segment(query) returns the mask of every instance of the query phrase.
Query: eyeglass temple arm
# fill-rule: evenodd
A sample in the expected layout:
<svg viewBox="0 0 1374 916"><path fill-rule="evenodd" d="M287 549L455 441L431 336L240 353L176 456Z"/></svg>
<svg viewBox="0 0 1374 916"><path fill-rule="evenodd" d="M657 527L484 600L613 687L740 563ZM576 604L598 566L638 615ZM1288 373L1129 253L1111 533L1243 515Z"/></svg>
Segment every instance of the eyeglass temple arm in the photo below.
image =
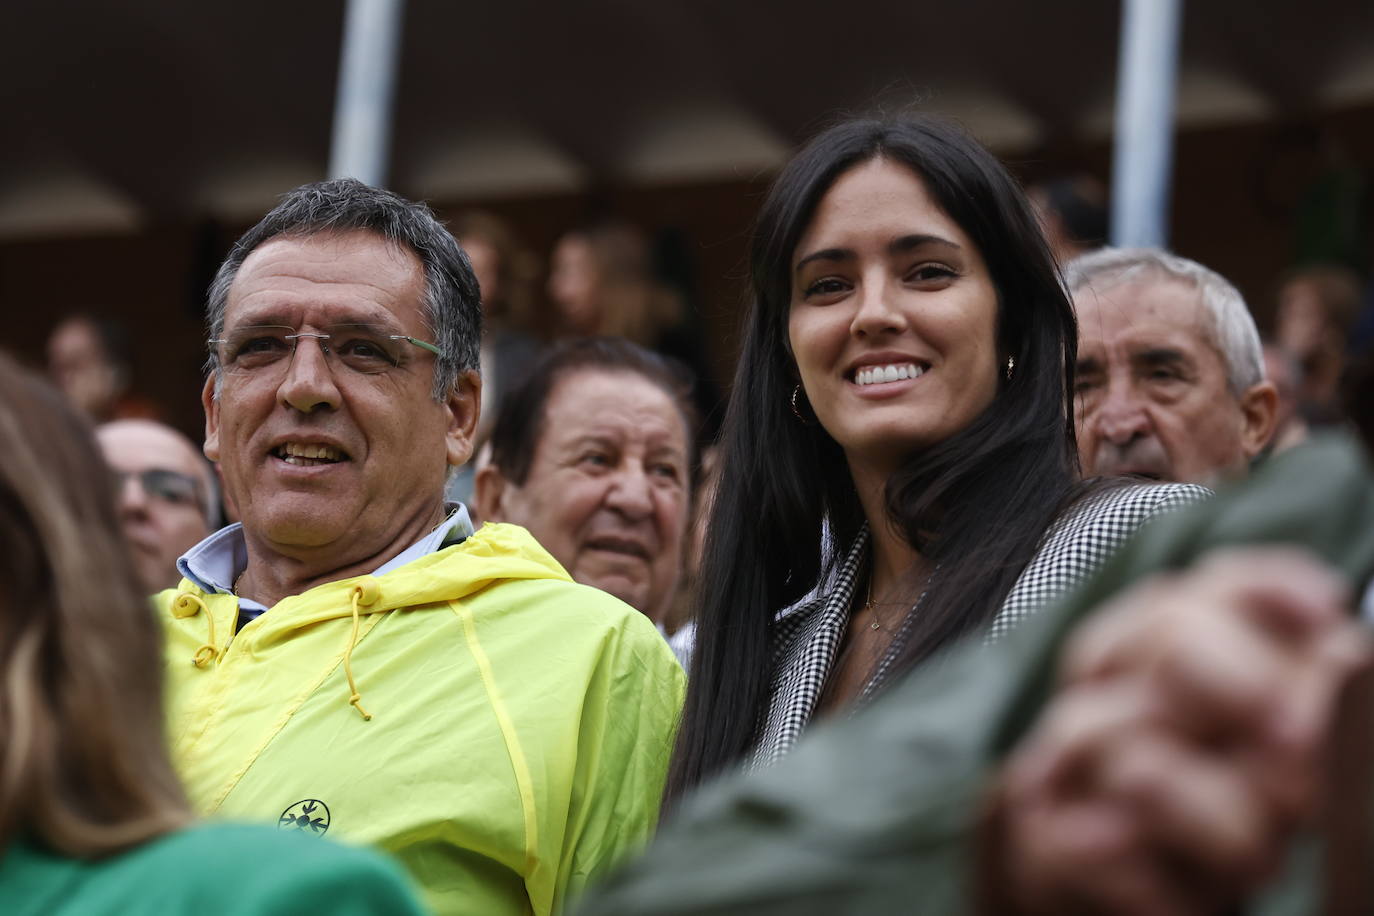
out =
<svg viewBox="0 0 1374 916"><path fill-rule="evenodd" d="M389 335L394 339L402 339L431 352L436 355L443 356L442 351L438 346L416 338L404 335Z"/></svg>

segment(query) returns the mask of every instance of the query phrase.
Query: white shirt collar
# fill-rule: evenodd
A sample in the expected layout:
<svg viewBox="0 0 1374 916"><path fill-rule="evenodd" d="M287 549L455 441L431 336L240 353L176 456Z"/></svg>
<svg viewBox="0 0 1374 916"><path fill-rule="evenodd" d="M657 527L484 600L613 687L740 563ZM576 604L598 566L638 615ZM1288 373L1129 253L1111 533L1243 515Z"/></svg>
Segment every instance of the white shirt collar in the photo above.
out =
<svg viewBox="0 0 1374 916"><path fill-rule="evenodd" d="M206 592L223 594L232 593L234 582L246 567L248 558L242 524L235 523L216 532L194 546L179 558L176 565L181 575ZM372 575L381 575L472 536L474 530L466 507L460 503L450 503L445 506L450 510L445 519L428 534L373 571ZM241 605L254 604L241 598Z"/></svg>

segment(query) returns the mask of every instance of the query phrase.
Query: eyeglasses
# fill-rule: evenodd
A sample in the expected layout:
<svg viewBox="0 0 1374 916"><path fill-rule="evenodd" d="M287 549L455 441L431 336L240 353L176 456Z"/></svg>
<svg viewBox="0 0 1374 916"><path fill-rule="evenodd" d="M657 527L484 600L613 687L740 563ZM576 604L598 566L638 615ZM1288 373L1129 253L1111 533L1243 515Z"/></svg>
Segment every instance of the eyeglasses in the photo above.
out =
<svg viewBox="0 0 1374 916"><path fill-rule="evenodd" d="M115 477L121 491L130 478L137 479L144 493L150 497L172 505L193 507L203 509L201 502L200 482L192 476L167 469L149 469L139 472L115 472Z"/></svg>
<svg viewBox="0 0 1374 916"><path fill-rule="evenodd" d="M299 331L289 326L267 325L246 326L234 330L222 338L212 339L208 342L216 347L215 355L222 369L233 374L265 377L283 375L295 355L299 339L315 338L332 370L340 365L355 373L376 374L400 367L407 359L407 343L442 357L442 351L436 345L409 336L389 333L388 329L369 324L347 323L324 327L320 333Z"/></svg>

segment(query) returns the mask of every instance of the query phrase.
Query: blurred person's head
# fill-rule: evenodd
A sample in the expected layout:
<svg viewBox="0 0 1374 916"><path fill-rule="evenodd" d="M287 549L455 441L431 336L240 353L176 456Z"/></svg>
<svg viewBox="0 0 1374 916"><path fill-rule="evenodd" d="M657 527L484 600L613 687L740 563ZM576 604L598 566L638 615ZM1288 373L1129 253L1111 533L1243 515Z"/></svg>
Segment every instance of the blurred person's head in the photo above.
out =
<svg viewBox="0 0 1374 916"><path fill-rule="evenodd" d="M1027 197L1035 208L1051 250L1060 266L1080 255L1102 246L1106 240L1108 229L1108 212L1106 204L1106 191L1101 182L1087 175L1058 178L1034 185L1027 190Z"/></svg>
<svg viewBox="0 0 1374 916"><path fill-rule="evenodd" d="M1348 268L1335 265L1319 265L1295 270L1287 275L1279 290L1276 320L1276 342L1297 359L1305 362L1317 354L1328 350L1343 354L1349 333L1359 314L1361 287L1358 275Z"/></svg>
<svg viewBox="0 0 1374 916"><path fill-rule="evenodd" d="M1374 455L1374 344L1359 352L1352 358L1348 372L1343 380L1343 400L1346 413L1369 453Z"/></svg>
<svg viewBox="0 0 1374 916"><path fill-rule="evenodd" d="M102 425L95 432L107 464L117 473L120 515L140 579L149 594L175 585L179 578L175 560L212 531L218 516L216 489L213 472L194 444L178 431L161 423L145 420L120 420Z"/></svg>
<svg viewBox="0 0 1374 916"><path fill-rule="evenodd" d="M47 354L49 373L55 384L72 403L97 422L111 419L117 401L129 388L130 366L127 335L119 325L111 320L80 314L65 319L56 327L48 339Z"/></svg>
<svg viewBox="0 0 1374 916"><path fill-rule="evenodd" d="M599 335L624 337L643 345L652 345L654 335L675 317L676 304L669 293L655 282L651 249L641 230L622 222L604 222L564 234L556 243L550 263L548 294L559 312L566 332L580 336Z"/></svg>
<svg viewBox="0 0 1374 916"><path fill-rule="evenodd" d="M426 207L348 178L297 187L238 241L212 282L207 309L212 370L201 395L206 414L205 455L220 464L227 493L241 518L251 552L330 559L343 565L370 557L439 521L447 471L470 458L481 388L477 371L482 319L476 282L460 247Z"/></svg>
<svg viewBox="0 0 1374 916"><path fill-rule="evenodd" d="M1263 356L1266 379L1274 385L1276 393L1275 426L1271 439L1272 451L1282 451L1305 440L1307 436L1307 428L1300 411L1300 392L1302 380L1302 370L1297 360L1278 344L1266 341L1263 346Z"/></svg>
<svg viewBox="0 0 1374 916"><path fill-rule="evenodd" d="M1299 396L1305 411L1314 421L1331 422L1340 418L1339 387L1345 366L1350 333L1358 317L1361 304L1361 283L1354 271L1339 265L1319 265L1297 269L1287 275L1278 293L1275 341L1297 360L1304 373Z"/></svg>
<svg viewBox="0 0 1374 916"><path fill-rule="evenodd" d="M1079 451L1084 472L1087 476L1142 475L1157 480L1209 483L1246 472L1249 463L1269 442L1275 423L1276 391L1265 378L1259 334L1243 299L1231 283L1200 264L1157 249L1107 249L1080 257L1066 266L1066 282L1073 297L1078 320L1079 340L1075 388Z"/></svg>
<svg viewBox="0 0 1374 916"><path fill-rule="evenodd" d="M528 529L576 581L609 592L657 621L666 612L681 572L694 477L696 420L690 397L691 381L684 369L623 339L593 338L564 342L550 351L504 403L490 440L491 460L477 472L475 508L484 520L518 524Z"/></svg>
<svg viewBox="0 0 1374 916"><path fill-rule="evenodd" d="M0 672L0 850L21 833L64 855L94 857L114 853L179 827L189 821L189 809L166 754L160 676L162 665L158 627L122 536L113 488L87 424L54 390L0 355L0 463Z"/></svg>
<svg viewBox="0 0 1374 916"><path fill-rule="evenodd" d="M526 328L532 321L532 284L537 268L533 255L521 245L513 230L505 221L485 211L469 210L459 215L451 225L452 232L467 256L480 287L485 318Z"/></svg>

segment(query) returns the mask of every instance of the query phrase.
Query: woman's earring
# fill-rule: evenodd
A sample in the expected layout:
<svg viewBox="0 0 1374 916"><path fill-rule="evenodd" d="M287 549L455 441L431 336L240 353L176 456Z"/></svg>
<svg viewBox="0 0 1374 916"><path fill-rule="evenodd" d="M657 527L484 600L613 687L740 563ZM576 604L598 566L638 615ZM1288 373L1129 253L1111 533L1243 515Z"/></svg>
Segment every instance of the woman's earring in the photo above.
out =
<svg viewBox="0 0 1374 916"><path fill-rule="evenodd" d="M1006 378L1009 382L1012 379L1015 362L1014 357L1009 356L1007 360L1006 369Z"/></svg>
<svg viewBox="0 0 1374 916"><path fill-rule="evenodd" d="M795 386L790 399L791 409L794 414L803 425L809 426L813 424L802 412L799 405L799 398L802 393L802 386L799 384Z"/></svg>

